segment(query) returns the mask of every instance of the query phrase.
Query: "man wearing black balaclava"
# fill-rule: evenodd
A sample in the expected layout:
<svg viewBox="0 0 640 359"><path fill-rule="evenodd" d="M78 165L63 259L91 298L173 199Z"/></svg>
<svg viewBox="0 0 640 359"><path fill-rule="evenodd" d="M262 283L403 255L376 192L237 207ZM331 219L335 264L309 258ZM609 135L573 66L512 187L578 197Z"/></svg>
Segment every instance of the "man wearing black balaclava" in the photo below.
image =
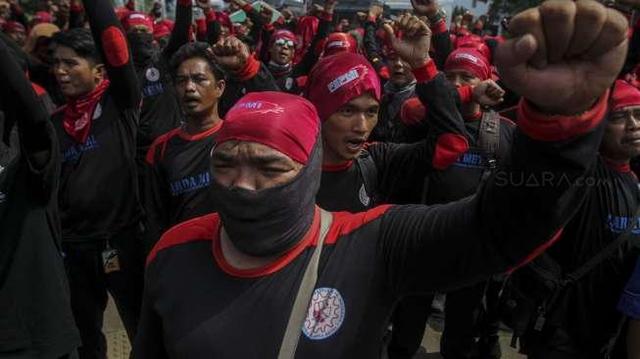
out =
<svg viewBox="0 0 640 359"><path fill-rule="evenodd" d="M579 185L596 158L606 106L607 92L625 61L627 23L625 18L589 0L587 11L576 11L572 1L563 1L550 12L544 6L520 15L528 19L497 51L497 62L505 82L525 98L520 107L520 128L513 145L512 162L468 199L441 206L382 206L359 214L323 212L313 204L321 169L320 123L315 108L306 100L286 94L267 92L249 94L238 102L226 116L212 152L213 192L220 201L219 212L183 222L166 233L148 257L143 315L134 347L135 358L318 358L374 358L380 355L382 337L394 304L404 295L456 288L514 268L545 248L574 213L587 188ZM415 17L406 17L397 25L405 37L393 41L395 49L408 57L426 53L427 25ZM294 307L302 278L316 247L321 248L316 280L311 280L310 300ZM541 187L518 186L508 178L541 177L558 179ZM595 16L607 20L593 38L573 37L594 30L586 19ZM351 74L332 84L335 89L354 79ZM529 62L547 61L547 68L532 67ZM569 51L577 51L571 62L564 60ZM302 325L288 326L299 314ZM414 70L426 65L416 60ZM279 356L289 349L295 354Z"/></svg>

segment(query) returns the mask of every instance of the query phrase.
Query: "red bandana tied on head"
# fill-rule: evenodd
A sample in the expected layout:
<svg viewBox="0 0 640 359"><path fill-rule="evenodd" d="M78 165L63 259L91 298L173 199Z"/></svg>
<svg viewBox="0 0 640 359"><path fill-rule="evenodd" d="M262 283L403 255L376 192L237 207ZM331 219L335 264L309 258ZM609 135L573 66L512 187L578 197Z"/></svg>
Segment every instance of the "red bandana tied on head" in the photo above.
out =
<svg viewBox="0 0 640 359"><path fill-rule="evenodd" d="M290 31L288 30L277 30L273 35L271 38L271 45L276 41L280 39L288 40L293 42L295 48L297 44L297 40L296 36Z"/></svg>
<svg viewBox="0 0 640 359"><path fill-rule="evenodd" d="M346 52L326 57L319 61L310 73L307 86L306 96L316 107L322 121L326 120L341 107L348 102L366 93L370 93L379 102L381 97L381 85L377 74L367 59L360 55Z"/></svg>
<svg viewBox="0 0 640 359"><path fill-rule="evenodd" d="M336 54L342 52L346 52L357 53L357 43L355 38L351 35L347 33L341 32L337 32L330 34L327 38L323 48L323 56L328 56Z"/></svg>
<svg viewBox="0 0 640 359"><path fill-rule="evenodd" d="M230 109L216 138L216 142L220 144L231 140L260 143L281 152L297 162L306 165L318 136L319 130L319 121L317 113L313 105L302 97L281 92L266 92L249 93L242 98Z"/></svg>
<svg viewBox="0 0 640 359"><path fill-rule="evenodd" d="M486 80L491 78L491 67L488 60L478 51L472 48L464 47L452 52L447 59L444 67L445 71L460 70L468 72L481 80Z"/></svg>
<svg viewBox="0 0 640 359"><path fill-rule="evenodd" d="M98 103L109 86L109 80L105 79L91 92L78 98L69 100L64 111L63 120L63 126L66 133L78 143L85 143L89 134L95 110Z"/></svg>
<svg viewBox="0 0 640 359"><path fill-rule="evenodd" d="M640 106L640 90L627 82L623 80L617 80L614 85L613 90L610 97L610 111L613 112L621 110L627 107L634 106Z"/></svg>
<svg viewBox="0 0 640 359"><path fill-rule="evenodd" d="M125 31L127 31L131 28L135 26L144 26L148 28L151 33L153 31L154 25L152 18L146 14L139 12L129 12L122 20L122 25Z"/></svg>

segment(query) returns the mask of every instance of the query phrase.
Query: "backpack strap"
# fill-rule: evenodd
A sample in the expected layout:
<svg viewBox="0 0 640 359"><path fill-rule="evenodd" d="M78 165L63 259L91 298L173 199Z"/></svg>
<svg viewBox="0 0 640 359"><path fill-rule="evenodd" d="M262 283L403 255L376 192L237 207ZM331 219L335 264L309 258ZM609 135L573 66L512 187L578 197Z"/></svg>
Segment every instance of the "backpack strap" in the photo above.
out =
<svg viewBox="0 0 640 359"><path fill-rule="evenodd" d="M301 332L300 334L301 329L307 315L309 304L314 291L318 275L319 262L324 242L331 226L333 220L333 216L330 212L320 209L320 231L316 247L306 268L297 293L289 318L283 339L279 350L278 359L294 359Z"/></svg>
<svg viewBox="0 0 640 359"><path fill-rule="evenodd" d="M483 113L480 123L478 138L478 145L487 160L488 171L494 170L497 165L497 155L500 143L500 116L495 110L486 109Z"/></svg>
<svg viewBox="0 0 640 359"><path fill-rule="evenodd" d="M378 173L376 165L372 157L368 151L364 150L361 155L357 158L356 163L361 173L365 189L367 193L371 199L371 204L375 205L377 201L378 177Z"/></svg>

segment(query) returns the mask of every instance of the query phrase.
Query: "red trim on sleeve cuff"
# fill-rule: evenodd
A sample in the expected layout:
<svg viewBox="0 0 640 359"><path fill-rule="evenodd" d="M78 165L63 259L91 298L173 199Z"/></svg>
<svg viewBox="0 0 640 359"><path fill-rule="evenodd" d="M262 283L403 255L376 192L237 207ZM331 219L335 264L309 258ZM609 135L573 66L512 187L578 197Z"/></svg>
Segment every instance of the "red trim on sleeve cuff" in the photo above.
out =
<svg viewBox="0 0 640 359"><path fill-rule="evenodd" d="M265 31L269 32L273 32L275 29L274 25L271 23L267 23L269 24L265 24L263 28L264 28Z"/></svg>
<svg viewBox="0 0 640 359"><path fill-rule="evenodd" d="M110 26L101 33L101 38L106 59L109 64L114 67L121 67L128 63L130 58L128 45L124 34L117 26Z"/></svg>
<svg viewBox="0 0 640 359"><path fill-rule="evenodd" d="M469 145L466 137L459 134L446 133L439 136L436 145L433 157L432 164L433 167L438 170L444 170L457 161L460 156L468 151Z"/></svg>
<svg viewBox="0 0 640 359"><path fill-rule="evenodd" d="M179 6L187 7L191 7L192 5L192 1L190 0L178 0L177 2Z"/></svg>
<svg viewBox="0 0 640 359"><path fill-rule="evenodd" d="M431 25L430 28L432 32L432 34L440 34L446 32L447 30L446 22L444 20L441 20L435 24Z"/></svg>
<svg viewBox="0 0 640 359"><path fill-rule="evenodd" d="M419 68L413 69L413 73L418 83L428 82L436 76L438 72L438 70L433 59L429 59L423 66Z"/></svg>
<svg viewBox="0 0 640 359"><path fill-rule="evenodd" d="M464 85L457 88L457 91L461 101L461 104L467 104L473 101L473 89L472 87L468 85Z"/></svg>
<svg viewBox="0 0 640 359"><path fill-rule="evenodd" d="M235 75L236 78L241 81L246 81L254 77L258 72L260 68L260 63L255 57L255 55L251 55L248 59L244 67L239 71Z"/></svg>
<svg viewBox="0 0 640 359"><path fill-rule="evenodd" d="M206 20L209 24L209 22L213 22L217 20L217 17L215 11L212 10L214 9L208 9L208 11L205 16L206 16Z"/></svg>
<svg viewBox="0 0 640 359"><path fill-rule="evenodd" d="M609 91L607 91L591 109L582 114L573 116L551 115L542 113L535 109L532 104L524 99L520 102L517 112L518 122L518 127L527 135L534 140L545 141L560 141L569 139L586 133L592 130L604 119L607 109L607 102Z"/></svg>
<svg viewBox="0 0 640 359"><path fill-rule="evenodd" d="M242 10L246 12L247 13L251 13L253 10L253 8L251 4L245 4L242 8Z"/></svg>

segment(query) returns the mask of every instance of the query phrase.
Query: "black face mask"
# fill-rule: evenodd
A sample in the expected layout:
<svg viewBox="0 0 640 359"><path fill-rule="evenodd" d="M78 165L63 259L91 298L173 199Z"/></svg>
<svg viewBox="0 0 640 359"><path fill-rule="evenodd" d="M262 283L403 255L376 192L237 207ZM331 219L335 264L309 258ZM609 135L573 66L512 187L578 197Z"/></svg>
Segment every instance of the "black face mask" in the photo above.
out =
<svg viewBox="0 0 640 359"><path fill-rule="evenodd" d="M308 163L292 181L283 185L258 191L254 191L238 188L229 188L218 184L215 178L211 186L224 227L231 241L237 249L249 255L261 257L282 254L296 245L304 236L308 230L313 220L315 212L315 197L320 185L322 156L321 141L317 141Z"/></svg>
<svg viewBox="0 0 640 359"><path fill-rule="evenodd" d="M153 41L153 35L148 33L132 32L134 33L128 33L127 36L131 49L134 63L137 68L146 67L150 62L153 58L156 51L156 48Z"/></svg>

